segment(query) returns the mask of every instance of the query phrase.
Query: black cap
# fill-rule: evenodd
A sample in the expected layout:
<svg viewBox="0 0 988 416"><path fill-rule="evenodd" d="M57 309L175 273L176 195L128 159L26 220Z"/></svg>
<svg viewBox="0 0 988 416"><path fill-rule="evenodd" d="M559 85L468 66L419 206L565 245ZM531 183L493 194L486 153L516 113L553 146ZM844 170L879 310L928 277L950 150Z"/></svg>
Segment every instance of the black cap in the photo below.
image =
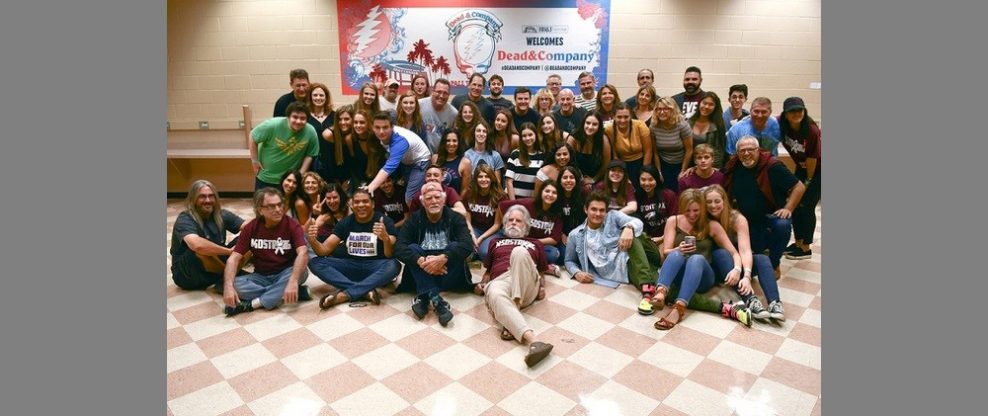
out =
<svg viewBox="0 0 988 416"><path fill-rule="evenodd" d="M610 161L607 167L608 170L617 167L621 168L621 169L626 171L627 170L625 162L619 159L615 159Z"/></svg>
<svg viewBox="0 0 988 416"><path fill-rule="evenodd" d="M801 109L806 109L805 105L802 99L798 97L789 97L784 101L783 108L783 112L788 112L792 110Z"/></svg>

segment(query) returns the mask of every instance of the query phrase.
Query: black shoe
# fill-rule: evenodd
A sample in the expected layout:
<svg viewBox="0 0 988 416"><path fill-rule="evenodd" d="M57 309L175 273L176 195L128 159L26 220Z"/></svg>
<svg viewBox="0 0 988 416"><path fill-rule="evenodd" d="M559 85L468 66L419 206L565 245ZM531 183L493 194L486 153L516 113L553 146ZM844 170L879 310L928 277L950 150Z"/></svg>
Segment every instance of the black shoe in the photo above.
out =
<svg viewBox="0 0 988 416"><path fill-rule="evenodd" d="M411 308L416 317L420 320L424 318L427 314L429 309L429 302L425 300L424 296L416 296L413 300L412 306Z"/></svg>
<svg viewBox="0 0 988 416"><path fill-rule="evenodd" d="M241 301L235 307L225 306L224 311L228 318L229 317L242 313L246 312L250 312L254 310L250 302L246 301Z"/></svg>
<svg viewBox="0 0 988 416"><path fill-rule="evenodd" d="M788 254L797 250L798 250L798 245L795 243L793 243L788 246L787 246L783 252L783 254Z"/></svg>
<svg viewBox="0 0 988 416"><path fill-rule="evenodd" d="M435 310L440 324L444 327L446 327L453 317L453 313L451 311L447 302L439 295L435 295L431 301Z"/></svg>
<svg viewBox="0 0 988 416"><path fill-rule="evenodd" d="M797 247L795 250L784 254L787 259L794 260L807 259L812 257L812 250L808 249L807 250L803 250Z"/></svg>
<svg viewBox="0 0 988 416"><path fill-rule="evenodd" d="M301 302L309 301L313 300L313 299L308 289L307 285L304 285L304 284L299 286L298 291L298 300Z"/></svg>

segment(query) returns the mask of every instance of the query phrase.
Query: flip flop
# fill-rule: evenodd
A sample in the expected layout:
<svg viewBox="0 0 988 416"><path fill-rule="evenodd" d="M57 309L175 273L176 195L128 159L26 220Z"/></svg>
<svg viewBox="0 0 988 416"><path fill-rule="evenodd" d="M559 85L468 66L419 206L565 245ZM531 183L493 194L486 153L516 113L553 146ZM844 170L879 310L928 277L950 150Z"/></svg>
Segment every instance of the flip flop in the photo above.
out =
<svg viewBox="0 0 988 416"><path fill-rule="evenodd" d="M320 309L325 310L342 303L349 301L349 298L344 291L336 291L325 295L320 298L319 305ZM345 297L347 299L342 299Z"/></svg>
<svg viewBox="0 0 988 416"><path fill-rule="evenodd" d="M534 342L529 346L529 351L524 360L527 366L530 368L536 365L547 357L553 348L552 344L540 342Z"/></svg>
<svg viewBox="0 0 988 416"><path fill-rule="evenodd" d="M376 289L372 289L371 291L367 293L366 297L369 301L375 305L379 305L381 304L381 300L380 295L377 291Z"/></svg>
<svg viewBox="0 0 988 416"><path fill-rule="evenodd" d="M501 328L500 338L505 341L510 341L514 340L514 336L506 329L508 328Z"/></svg>

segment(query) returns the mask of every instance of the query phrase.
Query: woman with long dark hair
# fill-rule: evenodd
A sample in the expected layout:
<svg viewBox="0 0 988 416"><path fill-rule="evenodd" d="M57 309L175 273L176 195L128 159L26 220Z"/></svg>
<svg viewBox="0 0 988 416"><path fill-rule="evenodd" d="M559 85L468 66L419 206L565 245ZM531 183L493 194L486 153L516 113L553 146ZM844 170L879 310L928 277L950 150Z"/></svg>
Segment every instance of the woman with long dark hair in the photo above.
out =
<svg viewBox="0 0 988 416"><path fill-rule="evenodd" d="M443 185L451 187L461 195L466 191L470 184L471 180L472 168L470 160L464 156L465 149L466 145L457 130L450 129L443 133L439 146L438 151L432 158L432 164L436 164L442 166L444 173Z"/></svg>
<svg viewBox="0 0 988 416"><path fill-rule="evenodd" d="M535 188L535 194L541 190L541 186L547 181L552 180L558 182L560 173L564 167L571 165L572 161L572 157L574 150L568 145L563 144L555 147L547 153L547 158L536 175Z"/></svg>
<svg viewBox="0 0 988 416"><path fill-rule="evenodd" d="M714 149L714 168L723 167L726 144L726 129L723 123L723 112L719 96L711 90L703 93L697 111L690 117L689 122L693 132L693 147L706 143Z"/></svg>
<svg viewBox="0 0 988 416"><path fill-rule="evenodd" d="M490 242L499 232L502 220L502 213L499 208L499 204L504 200L506 196L501 187L494 169L485 163L477 167L475 177L468 188L463 194L462 202L466 205L473 231L473 240L480 259L486 259Z"/></svg>
<svg viewBox="0 0 988 416"><path fill-rule="evenodd" d="M599 88L596 100L597 103L595 112L599 114L602 122L606 123L614 119L617 109L616 104L621 102L617 89L613 84L605 84Z"/></svg>
<svg viewBox="0 0 988 416"><path fill-rule="evenodd" d="M346 169L342 152L342 145L353 133L353 120L355 112L352 105L347 104L342 106L336 111L334 125L330 132L324 132L323 136L323 140L331 146L333 150L331 152L332 157L329 161L329 167L323 170L320 174L327 182L342 182L349 179L349 174Z"/></svg>
<svg viewBox="0 0 988 416"><path fill-rule="evenodd" d="M492 128L489 132L489 136L494 145L495 149L501 156L502 160L506 162L509 158L512 151L517 148L520 138L515 128L512 115L510 111L505 109L501 109L496 112Z"/></svg>
<svg viewBox="0 0 988 416"><path fill-rule="evenodd" d="M810 245L813 241L813 235L816 225L815 208L821 197L820 157L821 153L821 134L819 126L808 114L802 99L796 96L785 99L783 113L778 117L783 145L796 165L795 176L805 184L806 190L792 214L792 225L795 242L784 251L785 257L794 260L812 258L812 252Z"/></svg>
<svg viewBox="0 0 988 416"><path fill-rule="evenodd" d="M635 188L629 179L626 174L626 166L624 162L620 160L612 160L608 166L608 172L605 178L595 185L595 189L605 192L609 197L607 210L618 210L627 215L634 215L638 208L637 200L635 198Z"/></svg>
<svg viewBox="0 0 988 416"><path fill-rule="evenodd" d="M570 134L560 128L554 115L550 113L541 115L539 121L539 138L544 149L554 149L558 146L565 144L569 138Z"/></svg>
<svg viewBox="0 0 988 416"><path fill-rule="evenodd" d="M529 122L524 122L521 127L521 139L518 144L518 148L512 151L507 163L506 188L508 199L514 199L533 196L536 176L544 161L544 153L538 141L535 125Z"/></svg>
<svg viewBox="0 0 988 416"><path fill-rule="evenodd" d="M590 185L598 178L602 178L612 154L612 150L609 141L605 139L603 127L599 117L593 113L587 113L580 122L579 126L566 142L573 148L572 163L579 168L583 176L585 185Z"/></svg>
<svg viewBox="0 0 988 416"><path fill-rule="evenodd" d="M360 93L354 103L354 108L358 111L362 110L372 117L380 111L379 92L376 86L372 83L368 82L363 84L360 89Z"/></svg>
<svg viewBox="0 0 988 416"><path fill-rule="evenodd" d="M297 219L301 225L305 225L310 218L310 214L313 209L322 199L327 185L318 173L310 171L302 175L302 181L296 192L299 197L294 202L294 209L298 216Z"/></svg>
<svg viewBox="0 0 988 416"><path fill-rule="evenodd" d="M632 109L632 117L637 120L642 121L646 126L650 126L654 111L656 100L658 98L655 90L652 85L645 85L647 86L640 87L636 95L637 103Z"/></svg>
<svg viewBox="0 0 988 416"><path fill-rule="evenodd" d="M411 84L411 90L415 95L418 99L425 98L430 96L430 92L429 81L425 74L418 74L412 77Z"/></svg>
<svg viewBox="0 0 988 416"><path fill-rule="evenodd" d="M413 91L407 91L398 98L398 105L396 109L396 120L395 125L405 128L417 134L422 138L426 138L426 131L419 106L418 99Z"/></svg>
<svg viewBox="0 0 988 416"><path fill-rule="evenodd" d="M300 199L299 195L297 191L300 185L302 178L302 174L296 169L292 169L285 172L282 176L280 182L281 186L281 190L284 196L285 211L287 215L297 219L300 219L295 209L295 202ZM306 220L303 217L301 221Z"/></svg>
<svg viewBox="0 0 988 416"><path fill-rule="evenodd" d="M565 245L568 239L567 236L572 230L583 223L586 218L586 213L583 208L586 197L590 192L590 187L584 184L582 173L579 168L573 165L569 165L562 168L559 178L560 190L558 198L561 202L563 215L563 228L562 241Z"/></svg>
<svg viewBox="0 0 988 416"><path fill-rule="evenodd" d="M494 171L498 179L499 187L502 176L502 172L505 167L504 161L499 153L495 149L493 139L489 133L490 128L482 121L475 126L474 133L474 145L465 151L464 155L469 161L474 173L474 175L482 163L490 166Z"/></svg>
<svg viewBox="0 0 988 416"><path fill-rule="evenodd" d="M320 153L313 166L313 170L323 175L329 171L333 165L333 147L331 143L324 138L332 133L335 116L329 90L324 84L318 83L313 83L309 85L306 101L309 114L307 121L316 130L320 149Z"/></svg>

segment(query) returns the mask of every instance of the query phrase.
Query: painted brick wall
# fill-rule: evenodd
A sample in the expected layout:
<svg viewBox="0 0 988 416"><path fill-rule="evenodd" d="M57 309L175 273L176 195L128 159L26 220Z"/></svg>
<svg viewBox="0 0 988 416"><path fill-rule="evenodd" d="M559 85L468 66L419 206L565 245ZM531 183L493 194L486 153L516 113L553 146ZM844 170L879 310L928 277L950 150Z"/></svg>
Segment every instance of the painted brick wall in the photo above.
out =
<svg viewBox="0 0 988 416"><path fill-rule="evenodd" d="M821 0L612 0L612 11L608 82L618 86L622 100L637 91L636 72L643 67L654 70L656 91L663 96L680 92L683 70L693 64L703 69L703 89L716 91L726 103L728 86L739 82L749 85L750 99L763 94L773 100L774 113L781 111L781 103L787 96L803 96L813 118L821 119L820 90L808 88L811 82L821 82ZM168 0L168 77L167 82L168 120L173 129L196 129L200 120L209 121L211 128L236 128L242 115L241 106L248 103L253 108L255 124L269 117L275 99L289 90L288 72L297 66L309 70L311 80L328 84L335 106L352 101L356 97L340 95L339 48L335 0Z"/></svg>

